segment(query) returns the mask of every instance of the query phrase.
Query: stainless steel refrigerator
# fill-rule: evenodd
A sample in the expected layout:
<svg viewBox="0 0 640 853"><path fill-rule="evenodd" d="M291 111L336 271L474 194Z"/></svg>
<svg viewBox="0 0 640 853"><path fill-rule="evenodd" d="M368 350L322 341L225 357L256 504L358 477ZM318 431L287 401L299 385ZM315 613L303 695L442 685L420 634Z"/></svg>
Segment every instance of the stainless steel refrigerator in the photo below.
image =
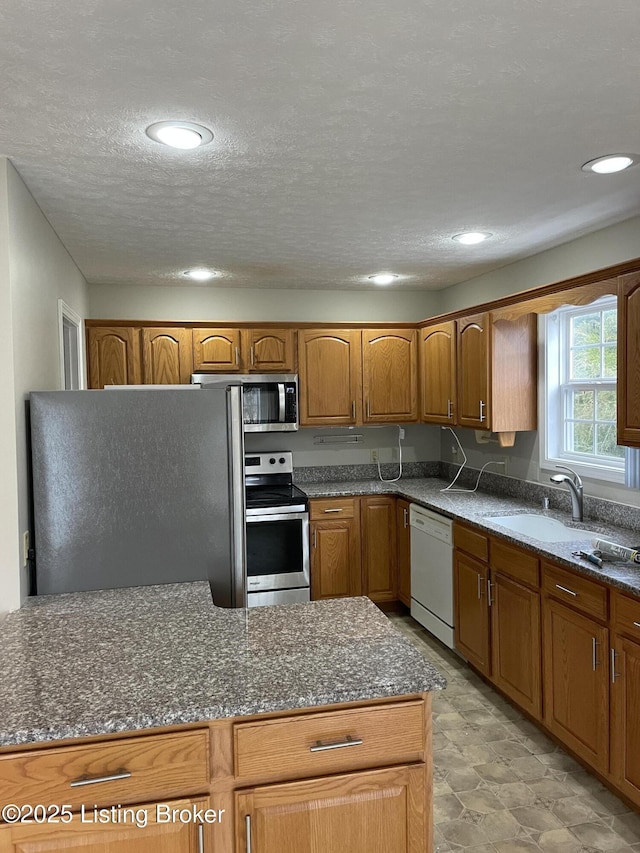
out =
<svg viewBox="0 0 640 853"><path fill-rule="evenodd" d="M216 605L231 607L245 605L245 552L244 455L240 387L201 388L34 392L30 396L30 406L36 579L37 595L209 579Z"/></svg>

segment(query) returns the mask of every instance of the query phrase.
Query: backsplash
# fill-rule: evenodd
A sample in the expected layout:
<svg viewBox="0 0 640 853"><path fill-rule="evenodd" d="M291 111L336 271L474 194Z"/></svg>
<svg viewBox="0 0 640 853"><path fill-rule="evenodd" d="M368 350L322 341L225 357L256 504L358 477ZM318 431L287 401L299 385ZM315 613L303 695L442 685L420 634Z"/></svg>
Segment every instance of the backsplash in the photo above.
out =
<svg viewBox="0 0 640 853"><path fill-rule="evenodd" d="M315 482L343 482L348 481L375 480L379 479L378 468L377 464L354 464L350 465L332 465L294 468L294 481L299 485ZM403 462L403 478L435 477L439 476L441 462L436 461L428 462ZM398 463L381 463L382 478L388 480L398 476Z"/></svg>

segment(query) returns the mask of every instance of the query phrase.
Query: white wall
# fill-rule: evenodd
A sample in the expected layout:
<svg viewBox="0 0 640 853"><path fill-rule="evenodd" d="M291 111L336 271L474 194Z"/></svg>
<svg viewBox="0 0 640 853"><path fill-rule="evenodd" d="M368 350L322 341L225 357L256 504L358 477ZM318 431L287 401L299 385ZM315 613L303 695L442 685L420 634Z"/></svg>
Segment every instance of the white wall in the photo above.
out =
<svg viewBox="0 0 640 853"><path fill-rule="evenodd" d="M640 220L639 216L530 257L497 270L439 291L439 312L444 313L476 305L535 287L567 279L640 257Z"/></svg>
<svg viewBox="0 0 640 853"><path fill-rule="evenodd" d="M30 526L29 511L25 404L29 391L60 389L57 301L60 297L84 319L87 312L87 286L83 277L16 171L8 161L2 160L2 171L6 178L6 185L0 191L0 199L8 217L7 242L10 313L11 322L13 387L11 395L2 387L2 399L14 419L14 433L11 439L13 463L16 469L17 491L11 498L12 522L3 543L13 543L2 568L5 573L0 586L4 593L0 609L14 609L28 593L26 573L21 568L22 533Z"/></svg>
<svg viewBox="0 0 640 853"><path fill-rule="evenodd" d="M390 289L358 292L329 290L325 291L245 289L187 286L161 286L143 287L116 285L89 285L89 317L98 319L165 320L210 322L215 321L350 322L384 321L415 322L438 313L440 296L436 291L394 291Z"/></svg>

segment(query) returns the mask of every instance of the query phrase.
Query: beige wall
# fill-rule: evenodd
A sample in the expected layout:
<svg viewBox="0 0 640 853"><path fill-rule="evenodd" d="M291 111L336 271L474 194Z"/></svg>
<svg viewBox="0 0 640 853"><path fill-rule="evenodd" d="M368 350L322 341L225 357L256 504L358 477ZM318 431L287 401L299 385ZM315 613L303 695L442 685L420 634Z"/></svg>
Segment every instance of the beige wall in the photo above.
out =
<svg viewBox="0 0 640 853"><path fill-rule="evenodd" d="M640 257L640 220L639 216L538 254L495 271L447 288L439 292L439 310L443 313L476 305L538 286L566 279Z"/></svg>
<svg viewBox="0 0 640 853"><path fill-rule="evenodd" d="M2 289L9 291L12 338L12 388L2 386L2 411L10 412L13 418L13 436L8 435L8 425L4 426L3 434L8 440L2 442L3 452L7 444L12 444L12 464L15 470L15 482L12 495L7 496L11 505L11 528L1 542L12 543L2 567L4 574L0 586L4 600L0 609L11 609L18 606L28 592L26 573L21 568L22 533L30 526L28 488L25 402L30 391L60 389L57 301L61 297L80 317L85 317L87 310L87 289L85 280L16 171L8 161L2 160L2 171L7 183L0 190L2 208L7 211L7 241L8 273Z"/></svg>
<svg viewBox="0 0 640 853"><path fill-rule="evenodd" d="M273 290L184 286L130 287L118 285L90 285L89 290L89 317L99 319L216 321L349 322L385 321L415 322L438 313L440 296L437 292L396 291L388 290L359 292L335 291Z"/></svg>

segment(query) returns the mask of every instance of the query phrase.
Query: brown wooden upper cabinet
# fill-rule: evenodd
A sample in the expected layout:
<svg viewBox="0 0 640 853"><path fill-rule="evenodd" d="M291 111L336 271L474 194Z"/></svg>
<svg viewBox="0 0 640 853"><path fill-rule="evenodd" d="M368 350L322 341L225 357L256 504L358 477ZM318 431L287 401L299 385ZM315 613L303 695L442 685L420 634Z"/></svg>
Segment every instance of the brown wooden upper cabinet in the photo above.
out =
<svg viewBox="0 0 640 853"><path fill-rule="evenodd" d="M305 329L298 332L298 345L300 384L300 425L350 425L368 423L416 422L418 418L417 397L417 332L412 329Z"/></svg>
<svg viewBox="0 0 640 853"><path fill-rule="evenodd" d="M353 425L361 422L362 377L361 362L361 330L315 329L305 329L298 332L299 392L299 416L301 425Z"/></svg>
<svg viewBox="0 0 640 853"><path fill-rule="evenodd" d="M420 333L421 421L426 423L445 424L450 425L456 423L456 335L455 320L423 327Z"/></svg>
<svg viewBox="0 0 640 853"><path fill-rule="evenodd" d="M493 320L489 312L457 320L457 415L455 419L458 425L505 434L537 429L537 344L536 339L537 319L534 314L527 314L514 320Z"/></svg>
<svg viewBox="0 0 640 853"><path fill-rule="evenodd" d="M222 328L205 327L192 329L193 343L193 372L209 371L232 372L244 372L241 357L241 332L239 328Z"/></svg>
<svg viewBox="0 0 640 853"><path fill-rule="evenodd" d="M618 278L618 322L617 417L617 439L619 445L640 446L640 272Z"/></svg>
<svg viewBox="0 0 640 853"><path fill-rule="evenodd" d="M250 329L245 330L246 344L244 352L248 352L248 372L268 372L291 373L295 372L295 331L291 329Z"/></svg>
<svg viewBox="0 0 640 853"><path fill-rule="evenodd" d="M165 328L142 328L143 364L143 383L148 384L189 384L191 375L193 362L191 329L175 327Z"/></svg>
<svg viewBox="0 0 640 853"><path fill-rule="evenodd" d="M140 329L131 327L87 327L88 387L92 389L100 389L107 385L139 384L142 380L140 342Z"/></svg>
<svg viewBox="0 0 640 853"><path fill-rule="evenodd" d="M397 422L416 422L418 418L417 391L417 332L413 329L365 329L362 333L363 403L363 423Z"/></svg>

